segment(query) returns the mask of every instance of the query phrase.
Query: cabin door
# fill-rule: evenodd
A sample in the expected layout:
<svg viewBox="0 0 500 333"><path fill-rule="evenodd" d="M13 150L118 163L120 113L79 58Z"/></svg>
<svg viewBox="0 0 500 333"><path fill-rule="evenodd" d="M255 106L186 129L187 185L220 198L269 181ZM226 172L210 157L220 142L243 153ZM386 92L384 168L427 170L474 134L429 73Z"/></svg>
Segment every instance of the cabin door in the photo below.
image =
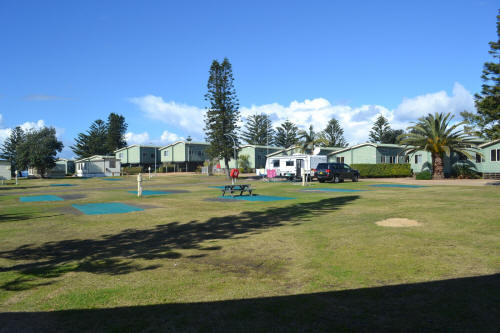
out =
<svg viewBox="0 0 500 333"><path fill-rule="evenodd" d="M302 159L297 159L296 162L296 177L301 177L302 173L302 169L304 166L304 160Z"/></svg>

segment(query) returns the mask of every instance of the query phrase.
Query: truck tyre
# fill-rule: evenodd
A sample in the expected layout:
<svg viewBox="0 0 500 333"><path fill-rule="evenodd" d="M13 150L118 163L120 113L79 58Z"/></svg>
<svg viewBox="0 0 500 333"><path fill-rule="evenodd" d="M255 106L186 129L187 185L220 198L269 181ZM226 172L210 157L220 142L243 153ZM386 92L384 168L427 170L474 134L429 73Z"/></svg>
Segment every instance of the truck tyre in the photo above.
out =
<svg viewBox="0 0 500 333"><path fill-rule="evenodd" d="M323 183L326 181L323 179L318 179L319 183Z"/></svg>
<svg viewBox="0 0 500 333"><path fill-rule="evenodd" d="M340 179L338 175L334 175L334 178L333 179L334 183L339 183L340 181Z"/></svg>
<svg viewBox="0 0 500 333"><path fill-rule="evenodd" d="M352 181L354 182L358 182L358 180L359 180L357 175L355 175L354 177L353 175Z"/></svg>

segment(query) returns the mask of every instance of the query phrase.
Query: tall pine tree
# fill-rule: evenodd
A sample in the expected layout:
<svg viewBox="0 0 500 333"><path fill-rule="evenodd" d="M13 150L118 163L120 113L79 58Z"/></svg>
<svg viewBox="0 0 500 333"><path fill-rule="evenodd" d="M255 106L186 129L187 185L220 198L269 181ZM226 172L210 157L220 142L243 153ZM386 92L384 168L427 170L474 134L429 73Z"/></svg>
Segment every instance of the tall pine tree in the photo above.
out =
<svg viewBox="0 0 500 333"><path fill-rule="evenodd" d="M370 142L375 143L382 143L385 136L387 136L391 129L388 121L383 115L379 115L372 128L372 129L369 134Z"/></svg>
<svg viewBox="0 0 500 333"><path fill-rule="evenodd" d="M128 144L125 139L125 134L128 126L125 120L124 116L113 113L110 113L107 120L107 138L106 142L107 146L107 151L112 154L116 150L124 147Z"/></svg>
<svg viewBox="0 0 500 333"><path fill-rule="evenodd" d="M287 120L281 124L276 130L275 140L275 144L280 147L288 148L297 145L299 141L298 134L298 127L293 123Z"/></svg>
<svg viewBox="0 0 500 333"><path fill-rule="evenodd" d="M25 137L25 133L21 127L17 126L11 132L9 137L4 141L0 155L0 157L9 161L11 165L11 173L14 175L15 170L20 170L21 166L18 161L18 146L24 141Z"/></svg>
<svg viewBox="0 0 500 333"><path fill-rule="evenodd" d="M241 135L242 139L249 144L256 145L273 145L274 141L274 130L272 126L272 123L268 115L264 114L256 114L248 117L245 125L245 129Z"/></svg>
<svg viewBox="0 0 500 333"><path fill-rule="evenodd" d="M320 144L325 147L344 147L348 145L344 137L344 132L339 123L334 117L328 123L326 127L320 134Z"/></svg>
<svg viewBox="0 0 500 333"><path fill-rule="evenodd" d="M232 66L226 57L220 64L216 59L212 63L209 72L209 76L205 98L209 105L206 109L204 129L207 141L210 145L207 150L207 154L213 158L217 158L224 159L225 167L229 178L229 161L233 154L233 143L232 136L238 145L237 133L238 127L237 123L240 117L239 108L239 104L233 82Z"/></svg>
<svg viewBox="0 0 500 333"><path fill-rule="evenodd" d="M75 154L80 158L84 158L89 157L95 155L105 155L109 154L108 145L107 147L108 132L106 124L103 120L98 119L92 123L90 127L87 131L87 133L79 133L75 141L75 145L70 147Z"/></svg>
<svg viewBox="0 0 500 333"><path fill-rule="evenodd" d="M481 92L475 95L475 105L478 113L462 112L461 115L468 124L466 128L467 132L472 134L493 140L500 138L500 15L497 15L497 41L493 41L489 43L490 47L489 54L493 56L493 61L484 63L484 65L481 77L483 83Z"/></svg>

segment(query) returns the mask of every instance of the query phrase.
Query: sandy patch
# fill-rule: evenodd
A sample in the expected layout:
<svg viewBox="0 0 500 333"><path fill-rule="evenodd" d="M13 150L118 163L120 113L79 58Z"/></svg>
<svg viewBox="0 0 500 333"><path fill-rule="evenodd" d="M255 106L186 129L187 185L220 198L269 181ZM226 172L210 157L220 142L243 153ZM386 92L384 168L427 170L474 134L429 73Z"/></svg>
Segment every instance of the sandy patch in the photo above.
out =
<svg viewBox="0 0 500 333"><path fill-rule="evenodd" d="M417 221L404 218L389 218L391 219L387 219L380 221L376 222L377 225L385 227L413 227L420 226L423 224Z"/></svg>

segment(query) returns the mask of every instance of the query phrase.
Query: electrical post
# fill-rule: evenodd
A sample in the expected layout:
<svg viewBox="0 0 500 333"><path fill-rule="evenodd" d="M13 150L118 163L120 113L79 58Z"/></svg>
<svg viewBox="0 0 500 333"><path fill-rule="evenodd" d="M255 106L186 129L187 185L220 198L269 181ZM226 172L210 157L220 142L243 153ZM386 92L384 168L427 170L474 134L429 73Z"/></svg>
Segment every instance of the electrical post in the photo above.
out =
<svg viewBox="0 0 500 333"><path fill-rule="evenodd" d="M142 175L140 172L137 177L137 181L138 185L137 190L137 196L140 197L142 196Z"/></svg>

